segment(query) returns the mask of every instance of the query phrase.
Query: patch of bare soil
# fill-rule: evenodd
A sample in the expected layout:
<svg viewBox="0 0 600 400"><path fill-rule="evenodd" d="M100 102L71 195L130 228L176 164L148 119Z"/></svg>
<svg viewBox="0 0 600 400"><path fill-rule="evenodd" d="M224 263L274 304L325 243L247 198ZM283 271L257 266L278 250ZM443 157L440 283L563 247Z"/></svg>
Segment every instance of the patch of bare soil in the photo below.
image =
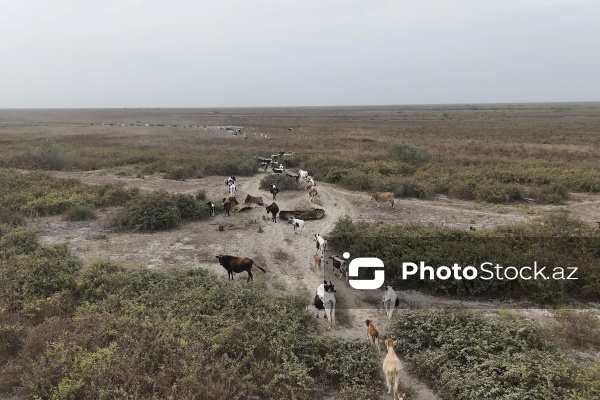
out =
<svg viewBox="0 0 600 400"><path fill-rule="evenodd" d="M313 236L317 232L326 236L340 217L347 215L354 220L429 223L467 229L471 226L480 228L528 220L538 212L524 213L525 205L493 206L440 198L436 200L400 199L392 209L387 202L379 206L370 200L368 194L348 191L329 184L318 182L319 195L315 206L326 210L324 219L307 221L303 232L295 234L292 226L284 221L271 222L262 206L227 217L222 213L209 220L187 223L175 230L153 233L116 232L108 221L114 209L99 210L97 220L80 222L67 222L58 217L44 217L29 222L29 226L38 229L43 243L66 243L87 263L100 259L108 259L127 265L139 264L159 268L186 265L204 267L226 277L226 272L215 260L218 253L249 256L268 271L264 274L258 270L254 271L255 279L267 279L287 289L306 289L311 296L306 300L309 307L317 287L323 280L323 272L316 271L312 264L316 248ZM61 172L57 176L81 179L83 183L96 184L119 182L128 187L137 187L143 190L166 190L170 192L194 194L200 190L205 190L208 200L219 202L228 194L225 177L212 177L182 181L169 181L153 175L142 178L123 177L107 171ZM372 319L385 338L387 319L383 309L372 309L380 293L365 293L364 297L340 296L346 304L337 306L348 309L350 324L346 326L337 325L332 334L350 338L366 338L365 319ZM238 178L236 198L241 201L248 195L262 196L266 206L271 203L271 194L258 189L262 174L247 178ZM276 202L281 209L312 208L307 192L280 192ZM402 385L413 389L417 399L439 399L436 395L417 379L406 373L402 376ZM432 299L417 292L407 291L400 294L404 304L427 304ZM576 210L599 209L598 196L568 206ZM342 294L348 286L346 282L333 277L338 293ZM245 284L246 273L237 276L235 284ZM325 332L326 322L321 317L320 325ZM537 207L542 212L552 207ZM382 350L382 360L386 353Z"/></svg>

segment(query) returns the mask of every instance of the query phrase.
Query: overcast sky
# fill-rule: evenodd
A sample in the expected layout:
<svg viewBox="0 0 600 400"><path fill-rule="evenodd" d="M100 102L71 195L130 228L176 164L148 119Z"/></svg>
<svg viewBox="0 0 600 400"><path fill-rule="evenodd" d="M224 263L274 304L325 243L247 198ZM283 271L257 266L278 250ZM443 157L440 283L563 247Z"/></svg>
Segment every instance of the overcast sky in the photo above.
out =
<svg viewBox="0 0 600 400"><path fill-rule="evenodd" d="M0 108L75 107L178 107L305 106L600 101L600 0L289 0L0 0Z"/></svg>

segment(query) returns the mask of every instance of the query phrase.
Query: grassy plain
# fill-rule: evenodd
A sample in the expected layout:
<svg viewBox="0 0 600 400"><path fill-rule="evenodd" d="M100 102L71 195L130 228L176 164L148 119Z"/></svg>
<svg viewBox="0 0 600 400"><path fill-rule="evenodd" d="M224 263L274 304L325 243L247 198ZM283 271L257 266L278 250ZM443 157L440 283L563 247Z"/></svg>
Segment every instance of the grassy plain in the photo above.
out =
<svg viewBox="0 0 600 400"><path fill-rule="evenodd" d="M296 236L283 224L266 225L260 241L255 238L256 216L217 217L217 224L235 225L231 232L217 233L190 194L198 192L197 182L203 182L201 201L220 199L225 188L221 176L248 177L256 173L256 159L283 151L296 153L288 161L293 167L308 169L318 182L327 217L310 228L331 235L336 221L348 241L342 244L356 256L371 245L395 263L399 253L383 251L376 240L357 240L360 230L398 236L410 231L470 239L504 234L516 237L534 235L583 235L596 241L594 220L600 220L600 210L584 222L554 214L525 225L467 231L476 218L499 222L504 215L500 208L490 210L489 203L502 203L502 207L530 204L532 214L541 215L561 204L564 212L577 208L571 197L591 194L581 205L593 212L600 189L600 104L549 104L243 109L0 110L0 217L21 229L2 224L0 228L0 394L57 399L86 398L306 398L383 399L379 358L364 337L363 322L352 311L346 303L354 301L343 282L338 282L341 328L328 336L305 308L314 284L322 277L305 267L312 232ZM596 311L551 310L548 317L524 320L519 312L437 311L414 308L408 304L387 330L381 317L375 316L383 334L400 339L399 352L411 373L436 391L423 396L411 378L404 381L410 399L596 398L600 392L598 321ZM124 251L156 254L161 244L188 260L214 259L215 247L250 253L269 266L268 275L251 286L224 281L221 266L209 273L179 260L157 269L138 254L135 267L116 262ZM580 286L528 290L537 299L561 306L573 289L584 300L598 293L597 249L586 249L565 262L592 261ZM398 209L372 210L364 192L389 189L404 198ZM160 233L114 232L102 224L108 208L121 210L121 224L140 230L160 228ZM486 295L484 286L430 287L435 293ZM76 207L89 207L101 220L63 221L63 214ZM74 177L88 176L97 169L104 183L90 186L75 179L57 179L51 170ZM304 193L290 190L277 195L286 206L307 205ZM160 224L144 225L150 208L173 211ZM82 261L83 249L98 247L110 260ZM425 209L431 209L430 226L406 224ZM242 126L249 139L235 138L219 126ZM246 178L241 187L258 195L261 178ZM143 190L126 188L123 181L170 191L143 194ZM473 221L455 221L454 214L471 207ZM44 242L26 225L35 223L45 233ZM553 248L544 255L562 261L560 248ZM87 239L79 241L71 229L86 229ZM525 286L508 287L511 296L527 290ZM178 225L185 210L194 222ZM354 222L340 218L351 210ZM433 198L463 199L459 204ZM438 248L440 259L448 248ZM164 179L148 178L158 172ZM545 253L536 247L530 254Z"/></svg>

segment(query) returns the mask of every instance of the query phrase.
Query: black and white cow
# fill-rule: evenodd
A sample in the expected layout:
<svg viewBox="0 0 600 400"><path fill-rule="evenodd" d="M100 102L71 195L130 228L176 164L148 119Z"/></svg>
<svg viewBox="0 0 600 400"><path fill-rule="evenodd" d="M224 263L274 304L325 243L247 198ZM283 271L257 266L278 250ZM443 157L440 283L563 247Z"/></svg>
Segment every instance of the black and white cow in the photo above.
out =
<svg viewBox="0 0 600 400"><path fill-rule="evenodd" d="M236 177L232 175L232 176L229 177L226 181L226 185L229 186L230 186L235 183L236 179Z"/></svg>
<svg viewBox="0 0 600 400"><path fill-rule="evenodd" d="M207 202L207 205L209 209L209 214L210 212L211 217L215 217L215 207L214 203L210 202Z"/></svg>
<svg viewBox="0 0 600 400"><path fill-rule="evenodd" d="M348 277L348 268L345 260L342 258L334 255L329 257L332 261L333 271L334 275L339 279L341 279L343 275L346 275L346 280L350 279ZM337 276L337 272L339 272L340 276L339 277Z"/></svg>
<svg viewBox="0 0 600 400"><path fill-rule="evenodd" d="M328 320L328 331L335 327L335 310L336 302L335 295L336 291L333 284L330 282L324 281L317 289L316 294L314 300L314 305L317 310L317 319L319 316L319 311L324 309L325 316Z"/></svg>
<svg viewBox="0 0 600 400"><path fill-rule="evenodd" d="M297 232L297 230L301 232L302 232L306 221L294 218L289 218L288 223L291 223L293 226L295 235Z"/></svg>
<svg viewBox="0 0 600 400"><path fill-rule="evenodd" d="M322 256L324 256L327 249L327 240L319 234L314 234L314 238L316 242L316 247L319 252L320 249Z"/></svg>
<svg viewBox="0 0 600 400"><path fill-rule="evenodd" d="M233 183L229 185L229 192L230 196L234 196L237 190L237 188L235 184Z"/></svg>
<svg viewBox="0 0 600 400"><path fill-rule="evenodd" d="M275 201L276 200L276 196L279 191L275 184L271 185L270 192L273 196L273 200Z"/></svg>

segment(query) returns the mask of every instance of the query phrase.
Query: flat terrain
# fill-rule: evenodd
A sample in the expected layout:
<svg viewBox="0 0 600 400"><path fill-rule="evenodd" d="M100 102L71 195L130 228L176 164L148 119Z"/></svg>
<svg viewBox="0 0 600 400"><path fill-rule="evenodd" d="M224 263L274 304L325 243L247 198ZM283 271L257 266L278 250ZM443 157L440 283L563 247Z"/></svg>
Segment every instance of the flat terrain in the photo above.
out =
<svg viewBox="0 0 600 400"><path fill-rule="evenodd" d="M281 151L333 154L342 151L350 157L379 152L389 144L403 142L426 148L433 154L508 160L531 157L542 160L595 160L600 156L600 103L579 104L441 106L328 108L183 110L154 109L84 110L0 110L0 140L21 140L33 142L49 138L61 143L77 140L137 147L171 146L182 151L239 150L265 156ZM345 190L335 185L317 181L319 193L315 206L325 209L325 218L307 222L304 231L297 235L286 221L270 222L263 207L226 216L219 213L211 220L187 223L174 230L155 233L117 232L107 222L114 209L100 209L96 221L66 222L60 216L40 217L28 220L27 226L38 229L43 243L66 243L87 263L100 259L108 259L129 265L142 264L152 268L166 268L183 265L201 266L226 277L226 272L216 261L215 255L220 253L250 256L267 269L267 274L254 270L255 278L272 281L274 289L305 288L312 295L324 276L312 266L312 257L315 252L314 233L328 235L338 218L346 215L355 220L428 224L483 229L503 224L527 221L551 211L562 210L593 224L600 220L600 196L593 194L571 194L571 200L559 205L539 205L527 203L491 204L456 200L441 196L426 200L404 198L397 200L395 208L371 202L367 193ZM88 171L58 171L56 176L80 179L83 183L96 184L115 182L146 191L163 189L170 192L194 194L203 189L208 199L220 199L226 196L225 176L210 176L179 181L165 179L158 174L139 176L128 166ZM338 306L348 308L352 322L347 326L337 326L333 333L347 337L365 338L364 320L369 317L385 333L386 319L383 311L364 307L365 302L381 293L367 294L363 298L343 297L347 283L333 278L346 303ZM243 201L247 194L261 196L266 204L270 204L270 194L258 188L264 173L238 178L238 200ZM312 206L305 191L287 191L278 194L277 203L281 209L308 208ZM419 399L436 399L435 395L415 379L406 374L403 384L414 389ZM218 126L241 126L249 139L235 138ZM426 296L418 293L402 293L404 304L421 303ZM236 284L245 284L246 274L236 277Z"/></svg>

